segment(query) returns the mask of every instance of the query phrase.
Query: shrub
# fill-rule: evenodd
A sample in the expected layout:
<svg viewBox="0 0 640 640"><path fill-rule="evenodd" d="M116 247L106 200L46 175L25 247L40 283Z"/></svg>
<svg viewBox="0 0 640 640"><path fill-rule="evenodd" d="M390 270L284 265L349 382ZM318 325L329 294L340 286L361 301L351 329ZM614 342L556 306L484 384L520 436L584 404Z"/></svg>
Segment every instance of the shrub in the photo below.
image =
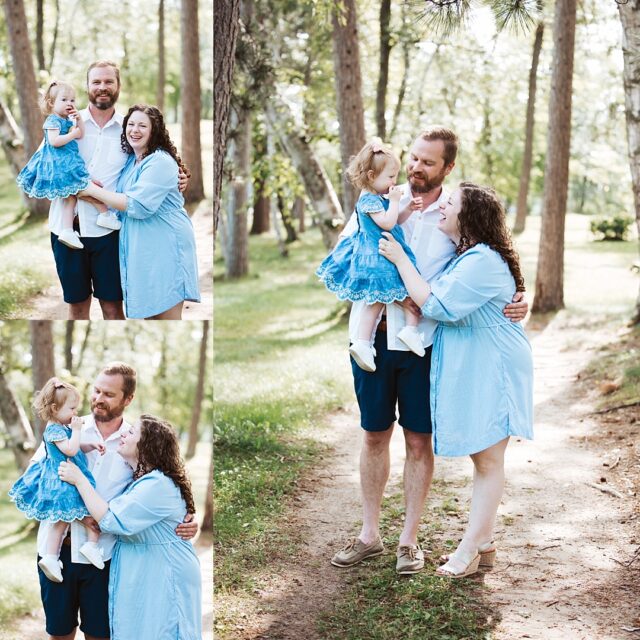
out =
<svg viewBox="0 0 640 640"><path fill-rule="evenodd" d="M591 221L590 226L591 232L596 235L598 240L612 240L621 241L626 240L629 230L634 221L633 217L625 215L618 215L614 216L597 218Z"/></svg>

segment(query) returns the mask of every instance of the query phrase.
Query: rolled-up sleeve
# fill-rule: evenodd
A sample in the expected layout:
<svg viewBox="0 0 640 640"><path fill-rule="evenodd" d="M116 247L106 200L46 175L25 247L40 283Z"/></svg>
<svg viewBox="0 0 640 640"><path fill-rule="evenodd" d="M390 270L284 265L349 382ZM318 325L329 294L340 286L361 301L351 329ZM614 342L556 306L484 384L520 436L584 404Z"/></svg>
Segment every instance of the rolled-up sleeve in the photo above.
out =
<svg viewBox="0 0 640 640"><path fill-rule="evenodd" d="M124 213L130 217L138 219L148 218L156 213L167 196L178 184L178 165L171 156L165 152L158 151L144 159L139 175L135 183L124 192L127 197L127 207Z"/></svg>

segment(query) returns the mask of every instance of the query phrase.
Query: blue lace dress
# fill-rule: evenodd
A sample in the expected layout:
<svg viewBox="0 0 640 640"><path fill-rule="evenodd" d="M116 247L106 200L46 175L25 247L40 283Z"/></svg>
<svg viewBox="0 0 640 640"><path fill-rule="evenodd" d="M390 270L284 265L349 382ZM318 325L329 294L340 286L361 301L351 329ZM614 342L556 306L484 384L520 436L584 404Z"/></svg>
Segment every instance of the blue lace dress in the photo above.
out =
<svg viewBox="0 0 640 640"><path fill-rule="evenodd" d="M339 299L353 301L364 300L367 305L379 302L388 304L405 299L408 293L394 264L379 254L378 245L383 230L370 217L370 213L379 213L388 209L389 201L381 196L363 191L356 205L358 231L340 241L329 256L321 263L316 273L330 291L335 292ZM399 225L395 225L390 232L401 245L412 262L416 264L415 256L405 241L403 231Z"/></svg>
<svg viewBox="0 0 640 640"><path fill-rule="evenodd" d="M55 114L50 114L42 125L45 131L44 143L34 154L19 174L16 181L19 187L30 197L41 199L45 198L52 200L59 197L64 198L74 194L88 186L90 179L83 160L79 153L78 145L75 139L60 147L54 147L50 145L48 137L48 129L60 129L60 135L68 134L74 123Z"/></svg>
<svg viewBox="0 0 640 640"><path fill-rule="evenodd" d="M9 496L27 517L41 521L45 520L69 522L86 517L89 513L75 486L62 481L58 476L59 463L69 459L54 443L71 437L72 432L70 428L57 423L48 423L43 438L45 444L46 454L44 458L32 464L10 489ZM87 460L84 452L80 451L71 458L95 488L95 481L87 466Z"/></svg>

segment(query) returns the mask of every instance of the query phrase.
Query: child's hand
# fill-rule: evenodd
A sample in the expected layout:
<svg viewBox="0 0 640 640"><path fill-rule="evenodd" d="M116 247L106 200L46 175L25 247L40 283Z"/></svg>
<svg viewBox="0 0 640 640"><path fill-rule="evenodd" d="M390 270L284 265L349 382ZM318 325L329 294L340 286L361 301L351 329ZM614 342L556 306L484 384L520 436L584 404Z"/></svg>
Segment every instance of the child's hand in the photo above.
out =
<svg viewBox="0 0 640 640"><path fill-rule="evenodd" d="M105 454L106 452L106 448L104 444L100 443L93 443L93 448L99 452L101 456Z"/></svg>
<svg viewBox="0 0 640 640"><path fill-rule="evenodd" d="M421 196L413 196L412 194L412 197L410 201L409 206L412 211L422 211L423 209L423 197Z"/></svg>
<svg viewBox="0 0 640 640"><path fill-rule="evenodd" d="M75 139L78 139L82 137L82 131L76 126L78 125L74 125L70 130L69 134L72 134Z"/></svg>
<svg viewBox="0 0 640 640"><path fill-rule="evenodd" d="M403 187L397 186L393 186L395 187L391 187L388 193L388 199L391 201L399 201L402 195L404 190Z"/></svg>
<svg viewBox="0 0 640 640"><path fill-rule="evenodd" d="M75 107L71 107L68 111L68 118L75 121L79 116L79 112L78 111Z"/></svg>
<svg viewBox="0 0 640 640"><path fill-rule="evenodd" d="M70 424L70 428L73 430L78 430L82 428L84 422L83 419L77 416L74 416L71 420Z"/></svg>

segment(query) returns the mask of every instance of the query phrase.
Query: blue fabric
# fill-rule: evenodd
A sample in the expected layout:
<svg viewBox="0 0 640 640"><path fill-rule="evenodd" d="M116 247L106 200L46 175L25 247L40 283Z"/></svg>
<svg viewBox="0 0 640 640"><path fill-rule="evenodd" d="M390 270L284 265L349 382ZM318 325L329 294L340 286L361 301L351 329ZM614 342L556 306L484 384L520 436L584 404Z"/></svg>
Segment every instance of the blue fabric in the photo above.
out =
<svg viewBox="0 0 640 640"><path fill-rule="evenodd" d="M169 477L156 470L131 483L123 494L109 503L109 510L99 522L101 530L118 536L111 563L109 591L109 613L111 628L111 640L201 640L201 579L198 559L191 544L177 537L175 529L183 520L187 509L178 488Z"/></svg>
<svg viewBox="0 0 640 640"><path fill-rule="evenodd" d="M78 145L75 139L60 147L53 147L49 142L48 130L59 129L61 135L67 134L73 125L71 121L52 113L44 122L44 144L34 154L19 174L16 180L19 187L30 197L44 199L64 198L74 194L88 186L90 179L83 160L79 153Z"/></svg>
<svg viewBox="0 0 640 640"><path fill-rule="evenodd" d="M423 315L439 320L434 339L431 368L431 407L434 435L434 450L437 455L452 456L466 455L482 451L509 436L518 436L529 439L533 438L533 368L531 348L521 324L509 321L503 314L503 307L512 301L515 290L515 283L507 265L499 254L486 245L478 244L452 260L442 274L430 283L432 291L422 309Z"/></svg>
<svg viewBox="0 0 640 640"><path fill-rule="evenodd" d="M394 264L379 254L378 245L383 231L368 214L386 211L389 206L389 201L381 196L363 191L356 205L356 212L358 223L358 231L342 239L317 269L316 274L324 283L329 290L335 293L339 299L353 301L364 300L368 305L379 301L388 304L405 299L409 295ZM402 247L415 266L415 256L405 241L403 231L399 225L395 225L390 232Z"/></svg>
<svg viewBox="0 0 640 640"><path fill-rule="evenodd" d="M62 453L54 443L71 438L72 432L69 427L55 423L49 423L44 432L43 439L45 444L46 454L44 458L33 463L16 482L10 490L9 495L16 505L27 517L39 520L63 521L68 522L90 515L75 486L62 481L58 478L58 469L60 462L69 459L75 463L95 488L95 481L87 466L86 455L81 451L71 458Z"/></svg>
<svg viewBox="0 0 640 640"><path fill-rule="evenodd" d="M121 214L122 226L120 233L120 274L127 318L146 318L167 310L184 300L200 302L195 238L192 223L183 206L184 200L178 189L178 165L168 153L158 150L136 164L134 154L130 155L118 181L117 191L127 194L128 202L127 210Z"/></svg>

